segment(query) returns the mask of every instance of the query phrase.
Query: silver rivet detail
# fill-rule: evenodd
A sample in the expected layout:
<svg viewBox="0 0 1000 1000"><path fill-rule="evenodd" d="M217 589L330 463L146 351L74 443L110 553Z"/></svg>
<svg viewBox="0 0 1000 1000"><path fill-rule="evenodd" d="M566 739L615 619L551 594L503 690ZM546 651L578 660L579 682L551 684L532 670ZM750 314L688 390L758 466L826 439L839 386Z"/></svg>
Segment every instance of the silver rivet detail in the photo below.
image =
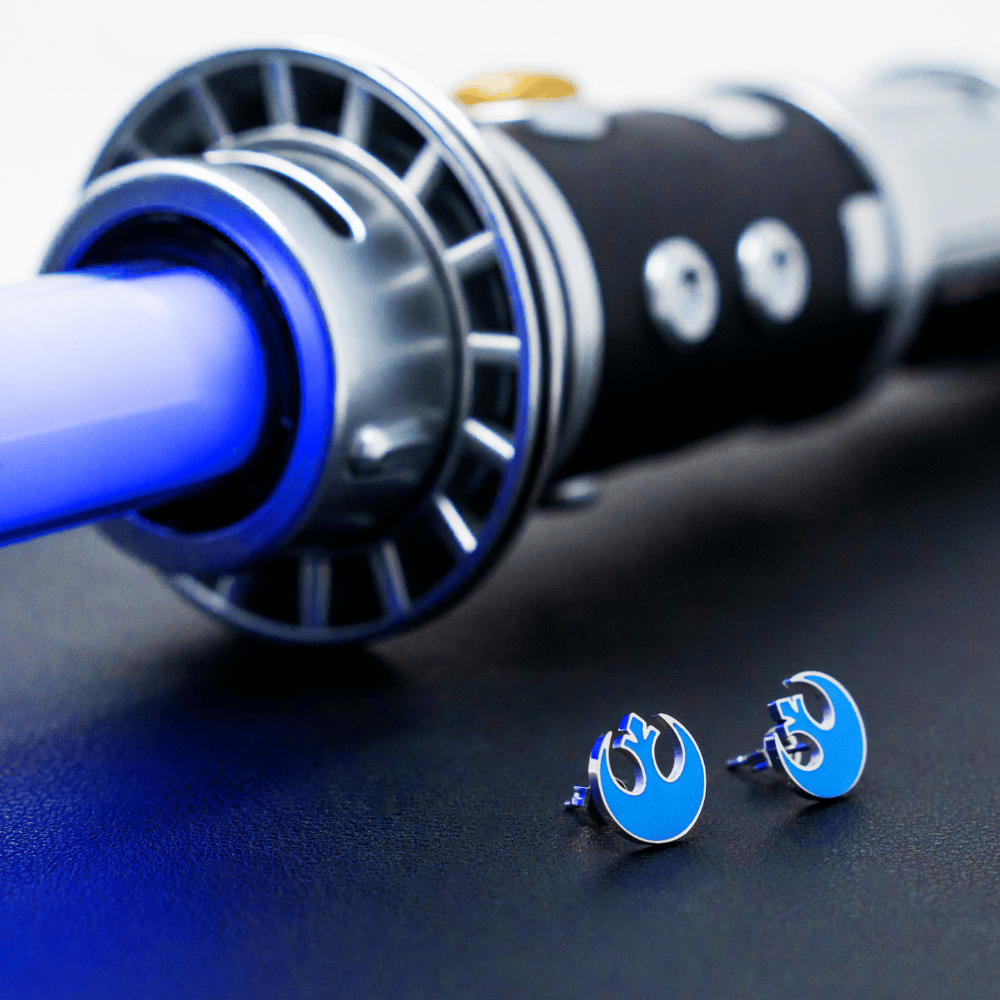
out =
<svg viewBox="0 0 1000 1000"><path fill-rule="evenodd" d="M720 292L718 279L712 262L698 244L685 237L673 237L656 244L647 257L644 270L644 282L647 305L650 314L662 332L687 344L701 343L710 335L718 320L720 305Z"/></svg>
<svg viewBox="0 0 1000 1000"><path fill-rule="evenodd" d="M809 260L803 244L787 224L775 218L765 218L756 221L745 229L738 242L736 254L743 294L749 303L760 311L767 319L777 323L789 323L800 315L808 299L811 282Z"/></svg>
<svg viewBox="0 0 1000 1000"><path fill-rule="evenodd" d="M406 458L414 450L427 445L433 440L433 436L423 422L416 418L407 418L385 426L370 424L361 427L355 434L350 451L349 464L352 472L359 476L370 476L402 471L406 465Z"/></svg>
<svg viewBox="0 0 1000 1000"><path fill-rule="evenodd" d="M541 497L540 505L549 509L566 510L574 510L584 508L596 503L600 494L599 486L595 478L585 475L579 475L562 479L549 485Z"/></svg>
<svg viewBox="0 0 1000 1000"><path fill-rule="evenodd" d="M770 138L781 133L787 123L787 117L775 104L754 95L734 93L720 93L705 96L678 107L678 113L703 122L719 135L735 141L748 141Z"/></svg>
<svg viewBox="0 0 1000 1000"><path fill-rule="evenodd" d="M539 103L532 107L528 124L531 129L540 134L568 140L592 141L604 137L610 126L610 119L602 110L577 99L565 101L555 101L550 104Z"/></svg>

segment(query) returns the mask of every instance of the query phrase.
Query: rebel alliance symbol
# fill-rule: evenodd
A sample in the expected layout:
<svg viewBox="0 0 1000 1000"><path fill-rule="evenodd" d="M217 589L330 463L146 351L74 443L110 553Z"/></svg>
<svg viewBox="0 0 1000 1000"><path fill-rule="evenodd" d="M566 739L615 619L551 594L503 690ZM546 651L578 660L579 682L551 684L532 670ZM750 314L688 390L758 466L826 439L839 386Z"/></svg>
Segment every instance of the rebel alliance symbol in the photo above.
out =
<svg viewBox="0 0 1000 1000"><path fill-rule="evenodd" d="M678 741L670 774L663 776L654 757L654 747L661 731L632 712L620 721L619 734L613 741L611 731L599 737L592 750L588 767L589 786L575 786L574 795L565 805L571 807L585 807L591 801L604 819L630 840L646 844L664 844L680 838L690 830L699 817L705 799L706 781L704 761L696 742L684 726L666 714L654 716L671 728ZM630 790L610 771L609 754L611 749L625 751L632 759L635 775L634 787Z"/></svg>
<svg viewBox="0 0 1000 1000"><path fill-rule="evenodd" d="M785 687L795 682L809 685L821 695L823 702L821 721L815 720L805 705L803 695L797 694L771 702L768 707L775 725L764 735L763 748L750 754L739 756L727 762L729 768L750 764L755 771L771 767L786 778L797 791L816 799L830 799L843 796L854 787L864 770L867 754L866 730L859 709L847 689L834 678L820 671L804 671L784 681Z"/></svg>

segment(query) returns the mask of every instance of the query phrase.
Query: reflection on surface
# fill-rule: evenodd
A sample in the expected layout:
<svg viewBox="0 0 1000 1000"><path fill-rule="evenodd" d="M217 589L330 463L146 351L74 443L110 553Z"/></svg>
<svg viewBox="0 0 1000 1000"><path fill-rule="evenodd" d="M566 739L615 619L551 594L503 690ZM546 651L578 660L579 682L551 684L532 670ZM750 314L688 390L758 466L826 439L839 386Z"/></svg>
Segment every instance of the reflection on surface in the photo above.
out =
<svg viewBox="0 0 1000 1000"><path fill-rule="evenodd" d="M856 415L773 439L746 435L613 477L601 504L577 515L539 515L509 559L473 597L442 620L365 652L289 651L237 639L180 603L156 578L84 530L0 550L0 983L16 997L203 997L567 995L581 954L587 958L591 993L611 992L624 975L650 991L735 997L774 987L774 969L802 981L836 981L841 995L923 995L925 969L948 968L954 995L974 993L978 970L1000 968L995 762L990 740L954 741L996 729L1000 521L999 383L901 378ZM564 813L561 804L584 771L594 738L629 710L681 717L701 746L709 777L704 812L689 838L665 850L644 850ZM781 678L810 667L836 674L863 706L871 748L866 772L847 800L812 807L772 780L741 779L724 771L727 756L760 740L762 707ZM781 925L796 931L760 946L760 928Z"/></svg>

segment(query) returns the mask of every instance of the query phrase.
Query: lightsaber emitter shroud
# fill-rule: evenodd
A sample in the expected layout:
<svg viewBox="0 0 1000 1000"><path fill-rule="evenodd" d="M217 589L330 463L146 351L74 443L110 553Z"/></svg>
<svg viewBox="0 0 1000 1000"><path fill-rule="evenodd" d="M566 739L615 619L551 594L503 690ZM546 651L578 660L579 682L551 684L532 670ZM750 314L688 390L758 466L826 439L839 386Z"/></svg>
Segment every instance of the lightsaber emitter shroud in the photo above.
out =
<svg viewBox="0 0 1000 1000"><path fill-rule="evenodd" d="M0 291L8 369L0 379L0 470L10 502L0 521L6 541L99 517L112 540L160 569L181 594L231 623L271 638L311 643L364 641L403 630L448 607L489 570L541 493L572 496L572 477L684 443L747 419L804 417L844 400L892 363L952 350L993 350L1000 251L1000 187L992 177L1000 142L997 89L972 75L926 72L892 78L850 108L808 88L738 88L716 91L672 110L604 115L577 99L488 101L464 110L405 70L349 45L235 51L188 66L156 89L127 116L99 156L80 205L57 236L38 281ZM955 309L966 311L964 343L941 336Z"/></svg>

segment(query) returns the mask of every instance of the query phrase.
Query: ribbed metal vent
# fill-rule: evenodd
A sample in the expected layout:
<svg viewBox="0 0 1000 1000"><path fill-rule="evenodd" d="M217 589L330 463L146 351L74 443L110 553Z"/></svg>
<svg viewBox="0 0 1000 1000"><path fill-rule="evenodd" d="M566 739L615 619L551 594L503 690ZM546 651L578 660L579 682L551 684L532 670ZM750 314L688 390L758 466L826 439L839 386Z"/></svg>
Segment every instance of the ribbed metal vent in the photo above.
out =
<svg viewBox="0 0 1000 1000"><path fill-rule="evenodd" d="M91 178L140 159L215 155L222 150L299 148L325 151L342 163L352 164L415 205L437 236L442 262L457 292L462 342L456 346L460 379L448 441L417 502L394 524L360 543L292 545L269 561L234 574L209 577L174 575L170 582L185 595L233 623L271 637L309 642L358 641L398 630L448 604L485 570L518 520L550 448L550 386L544 383L543 339L528 265L512 188L500 184L472 129L444 99L350 50L333 55L302 50L271 50L225 54L184 70L157 89L128 116L101 155Z"/></svg>

